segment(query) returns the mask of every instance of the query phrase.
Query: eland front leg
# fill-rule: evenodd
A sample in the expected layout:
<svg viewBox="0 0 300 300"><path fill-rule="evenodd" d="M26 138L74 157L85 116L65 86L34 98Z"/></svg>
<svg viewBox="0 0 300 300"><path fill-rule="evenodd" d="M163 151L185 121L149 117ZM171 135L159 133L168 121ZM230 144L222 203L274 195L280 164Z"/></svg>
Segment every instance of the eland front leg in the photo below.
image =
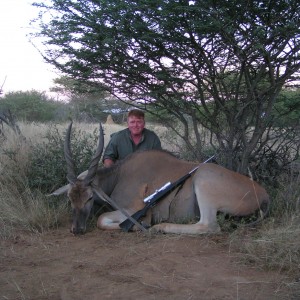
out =
<svg viewBox="0 0 300 300"><path fill-rule="evenodd" d="M119 224L125 220L126 218L126 216L124 214L119 211L115 211L111 212L107 212L100 215L97 221L97 226L99 229L108 230L120 230Z"/></svg>

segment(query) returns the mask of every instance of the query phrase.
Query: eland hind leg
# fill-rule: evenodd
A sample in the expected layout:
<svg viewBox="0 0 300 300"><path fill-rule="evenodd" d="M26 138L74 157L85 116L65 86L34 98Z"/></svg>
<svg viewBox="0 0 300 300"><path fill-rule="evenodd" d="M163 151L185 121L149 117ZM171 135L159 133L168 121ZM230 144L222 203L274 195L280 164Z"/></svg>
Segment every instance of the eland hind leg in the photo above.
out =
<svg viewBox="0 0 300 300"><path fill-rule="evenodd" d="M180 234L190 234L197 235L211 233L216 233L220 232L220 227L217 221L217 208L215 205L215 201L210 197L210 193L204 192L207 190L200 184L194 185L194 190L199 208L201 217L200 216L200 221L194 224L184 224L162 223L153 226L151 229L152 232L158 232Z"/></svg>
<svg viewBox="0 0 300 300"><path fill-rule="evenodd" d="M119 224L125 220L127 218L119 211L115 211L111 212L107 212L100 215L97 221L97 226L99 229L108 230L120 230Z"/></svg>
<svg viewBox="0 0 300 300"><path fill-rule="evenodd" d="M150 228L151 232L161 232L165 233L184 234L200 235L201 234L216 233L220 232L220 227L217 222L216 217L216 209L209 207L204 208L203 206L200 210L201 216L200 221L194 224L181 224L167 223L163 223L157 224Z"/></svg>

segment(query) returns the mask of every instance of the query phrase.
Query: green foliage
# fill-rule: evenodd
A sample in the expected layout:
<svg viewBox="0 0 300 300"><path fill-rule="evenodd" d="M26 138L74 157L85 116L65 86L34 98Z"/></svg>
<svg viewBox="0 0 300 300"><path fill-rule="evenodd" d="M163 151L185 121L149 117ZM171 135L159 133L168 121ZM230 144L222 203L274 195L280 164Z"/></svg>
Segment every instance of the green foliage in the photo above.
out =
<svg viewBox="0 0 300 300"><path fill-rule="evenodd" d="M107 117L109 114L114 115L114 120L121 123L123 119L121 114L125 111L128 106L125 104L110 96L104 85L96 82L86 82L65 76L63 76L54 80L55 86L50 90L64 96L69 102L68 106L72 115L72 118L81 122L93 122L98 121L105 122Z"/></svg>
<svg viewBox="0 0 300 300"><path fill-rule="evenodd" d="M44 122L51 121L57 119L57 110L65 110L65 105L61 102L54 101L50 98L43 92L33 90L31 91L25 91L11 92L5 95L0 101L0 111L4 111L9 109L12 113L18 120L31 121Z"/></svg>
<svg viewBox="0 0 300 300"><path fill-rule="evenodd" d="M274 108L273 114L275 126L284 127L288 127L292 126L293 127L300 126L300 89L284 89L280 94Z"/></svg>
<svg viewBox="0 0 300 300"><path fill-rule="evenodd" d="M46 59L58 68L62 73L86 83L101 82L109 92L119 99L135 105L142 103L146 110L166 118L163 123L180 135L196 158L202 160L202 142L198 125L200 124L212 132L211 146L222 153L225 166L245 174L249 166L257 162L257 158L265 153L264 146L274 142L268 140L274 118L273 109L282 87L298 80L300 64L299 50L300 44L299 28L300 24L299 14L300 4L297 0L259 1L168 1L164 0L148 1L107 0L103 1L84 0L72 1L51 0L46 2L40 1L36 4L42 12L37 20L41 29L37 35L42 38L52 50L45 53ZM183 129L177 131L178 121ZM194 136L196 143L190 140Z"/></svg>
<svg viewBox="0 0 300 300"><path fill-rule="evenodd" d="M67 174L65 158L63 153L64 137L59 132L55 125L50 127L45 136L45 141L39 144L32 145L30 160L30 165L28 168L29 187L32 189L39 189L45 193L49 193L55 189L66 184L66 174ZM76 171L78 175L89 167L89 164L93 155L97 144L98 138L96 130L91 135L79 129L74 129L71 144L73 156L76 161L77 165Z"/></svg>
<svg viewBox="0 0 300 300"><path fill-rule="evenodd" d="M61 77L54 79L54 82L55 86L50 89L51 91L67 97L69 100L76 97L80 97L83 95L90 97L97 98L105 98L106 95L107 97L107 92L102 84L96 83L89 83L83 82L79 80L76 80L66 76L61 76Z"/></svg>

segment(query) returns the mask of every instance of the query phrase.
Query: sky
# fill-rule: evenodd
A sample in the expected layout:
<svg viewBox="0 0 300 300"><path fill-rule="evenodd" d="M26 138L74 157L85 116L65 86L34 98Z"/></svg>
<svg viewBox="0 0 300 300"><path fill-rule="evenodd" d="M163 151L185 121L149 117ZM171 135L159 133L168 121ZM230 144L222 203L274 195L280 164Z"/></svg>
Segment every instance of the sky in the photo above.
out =
<svg viewBox="0 0 300 300"><path fill-rule="evenodd" d="M35 0L0 0L0 89L3 84L2 90L4 94L15 91L26 91L34 89L40 91L48 92L50 87L53 86L53 79L59 77L51 65L45 63L41 55L38 51L29 41L28 34L35 30L29 24L31 19L35 18L38 14L38 9L30 5Z"/></svg>

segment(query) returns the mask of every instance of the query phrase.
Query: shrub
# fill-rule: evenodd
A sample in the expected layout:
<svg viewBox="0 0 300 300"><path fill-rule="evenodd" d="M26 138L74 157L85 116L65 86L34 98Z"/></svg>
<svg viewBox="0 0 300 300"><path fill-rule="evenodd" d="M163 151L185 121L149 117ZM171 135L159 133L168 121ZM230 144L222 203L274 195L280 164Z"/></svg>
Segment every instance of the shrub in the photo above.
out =
<svg viewBox="0 0 300 300"><path fill-rule="evenodd" d="M28 171L29 185L31 189L39 189L44 192L48 193L60 186L66 184L66 163L63 152L64 138L65 134L61 134L56 125L51 125L47 131L43 141L44 142L32 145L30 157L30 163ZM72 153L77 165L76 174L79 174L88 168L96 147L98 140L97 130L96 129L91 133L87 133L79 129L74 128L72 134L71 143Z"/></svg>
<svg viewBox="0 0 300 300"><path fill-rule="evenodd" d="M48 96L43 92L32 90L23 92L24 91L11 92L7 94L1 99L0 106L0 111L4 111L8 109L15 115L17 119L22 120L31 121L48 122L58 118L57 111L64 111L66 115L68 109L65 103L56 101ZM61 119L65 117L64 115L60 115Z"/></svg>
<svg viewBox="0 0 300 300"><path fill-rule="evenodd" d="M7 138L0 146L0 237L6 237L12 234L15 229L34 231L41 231L56 227L65 222L70 210L64 197L63 202L61 197L48 197L45 195L55 188L66 184L66 164L63 154L64 133L59 129L58 125L51 125L47 127L40 125L34 125L36 133L33 136L31 132L22 129L28 129L27 124L22 126L21 131L26 133L26 138L16 134L11 130L6 131ZM79 173L87 169L89 164L98 140L97 129L90 133L75 128L73 131L71 145L75 160L78 164L77 172Z"/></svg>

